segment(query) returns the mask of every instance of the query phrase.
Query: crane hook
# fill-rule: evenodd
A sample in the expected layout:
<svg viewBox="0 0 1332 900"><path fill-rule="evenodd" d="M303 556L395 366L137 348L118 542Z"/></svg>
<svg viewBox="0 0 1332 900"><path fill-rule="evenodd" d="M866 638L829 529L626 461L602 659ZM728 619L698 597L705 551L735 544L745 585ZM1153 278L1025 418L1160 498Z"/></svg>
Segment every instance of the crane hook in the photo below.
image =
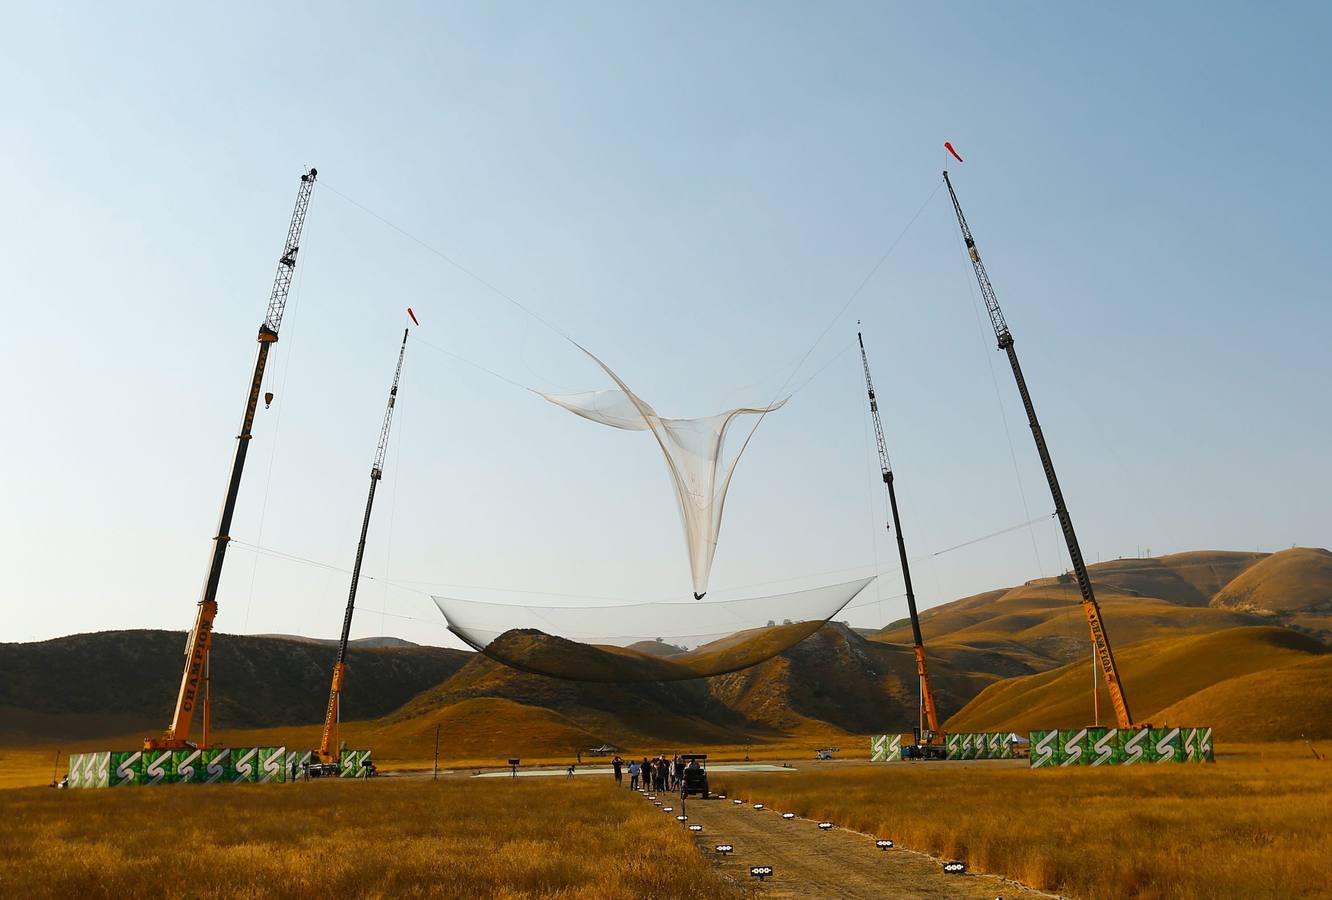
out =
<svg viewBox="0 0 1332 900"><path fill-rule="evenodd" d="M274 398L274 393L270 391L271 392L266 392L264 396L265 406L266 409L270 408L272 402Z"/></svg>

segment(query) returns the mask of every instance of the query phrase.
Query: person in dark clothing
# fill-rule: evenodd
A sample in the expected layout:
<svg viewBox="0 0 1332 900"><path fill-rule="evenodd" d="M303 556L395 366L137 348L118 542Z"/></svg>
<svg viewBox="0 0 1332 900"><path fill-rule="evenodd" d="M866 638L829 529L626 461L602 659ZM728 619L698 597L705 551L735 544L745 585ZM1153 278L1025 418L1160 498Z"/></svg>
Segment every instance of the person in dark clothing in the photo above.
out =
<svg viewBox="0 0 1332 900"><path fill-rule="evenodd" d="M678 754L674 759L674 788L678 788L682 784L684 775L685 763Z"/></svg>
<svg viewBox="0 0 1332 900"><path fill-rule="evenodd" d="M623 759L618 755L616 755L612 762L614 780L617 786L622 785L622 775Z"/></svg>

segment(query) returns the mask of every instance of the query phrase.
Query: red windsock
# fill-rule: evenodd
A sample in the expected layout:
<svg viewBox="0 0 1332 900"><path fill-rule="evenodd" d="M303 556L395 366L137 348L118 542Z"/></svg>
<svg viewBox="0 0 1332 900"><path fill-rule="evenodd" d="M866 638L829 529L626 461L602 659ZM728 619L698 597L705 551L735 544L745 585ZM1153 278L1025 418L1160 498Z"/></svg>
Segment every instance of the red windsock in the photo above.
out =
<svg viewBox="0 0 1332 900"><path fill-rule="evenodd" d="M959 162L963 162L963 160L954 148L950 142L945 142L944 146L949 153Z"/></svg>
<svg viewBox="0 0 1332 900"><path fill-rule="evenodd" d="M408 306L407 311L409 316L416 325L419 326L419 322L412 309Z"/></svg>

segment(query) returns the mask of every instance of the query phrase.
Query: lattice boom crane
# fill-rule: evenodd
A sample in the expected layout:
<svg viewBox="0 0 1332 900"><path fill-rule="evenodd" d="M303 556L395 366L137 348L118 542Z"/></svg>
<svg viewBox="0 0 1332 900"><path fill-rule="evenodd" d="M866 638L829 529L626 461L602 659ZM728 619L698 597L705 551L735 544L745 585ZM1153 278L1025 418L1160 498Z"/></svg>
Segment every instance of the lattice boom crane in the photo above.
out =
<svg viewBox="0 0 1332 900"><path fill-rule="evenodd" d="M312 168L302 175L296 202L275 277L264 321L259 327L257 356L247 396L236 448L205 584L194 624L187 639L184 670L170 727L159 736L143 740L145 750L179 749L194 746L189 740L194 710L200 699L201 686L206 687L213 624L217 611L217 595L233 517L270 348L277 341L298 254L302 229L318 171ZM205 704L203 748L209 744L209 713Z"/></svg>
<svg viewBox="0 0 1332 900"><path fill-rule="evenodd" d="M321 764L336 764L339 758L335 733L340 719L340 700L346 668L345 660L360 575L377 484L381 480L408 334L405 329L372 468L370 474L370 484L351 578L351 582L337 655L333 669L331 686L321 743L317 753Z"/></svg>
<svg viewBox="0 0 1332 900"><path fill-rule="evenodd" d="M1006 353L1012 369L1049 487L1077 581L1082 595L1082 605L1089 624L1092 640L1108 689L1120 729L1133 727L1133 722L1117 669L1110 642L1104 628L1103 620L1042 431L1014 347L1014 339L1007 325L947 171L942 174L947 185L970 260L998 342L998 348Z"/></svg>
<svg viewBox="0 0 1332 900"><path fill-rule="evenodd" d="M882 479L885 485L892 519L889 529L895 532L909 613L913 632L914 649L918 672L921 704L928 733L921 735L926 743L939 740L942 736L933 694L929 681L923 640L896 498L893 473L882 426L862 335L858 332L858 340L881 467Z"/></svg>

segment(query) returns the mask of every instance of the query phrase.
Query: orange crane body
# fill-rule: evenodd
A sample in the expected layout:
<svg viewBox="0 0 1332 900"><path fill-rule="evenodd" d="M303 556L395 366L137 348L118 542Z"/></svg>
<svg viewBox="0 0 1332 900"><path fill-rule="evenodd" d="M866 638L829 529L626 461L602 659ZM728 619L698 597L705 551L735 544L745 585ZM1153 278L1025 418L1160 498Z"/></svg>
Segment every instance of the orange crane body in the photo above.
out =
<svg viewBox="0 0 1332 900"><path fill-rule="evenodd" d="M1055 507L1055 513L1062 531L1082 597L1082 607L1089 626L1092 641L1116 715L1118 727L1124 729L1135 727L1124 692L1110 642L1073 526L1014 346L1014 340L1007 324L946 169L942 174L947 185L968 254L998 341L998 348L1006 354L1015 378Z"/></svg>
<svg viewBox="0 0 1332 900"><path fill-rule="evenodd" d="M321 765L333 766L339 763L340 757L337 738L337 729L340 722L340 702L346 671L346 656L360 575L377 486L381 478L396 400L404 355L409 331L405 329L376 452L370 475L370 485L356 553L337 656L333 667L330 692L320 745L316 753Z"/></svg>
<svg viewBox="0 0 1332 900"><path fill-rule="evenodd" d="M862 335L858 333L864 375L881 467L881 475L885 486L892 520L887 527L895 533L911 625L913 630L914 650L918 675L921 710L923 714L921 741L927 744L943 744L944 738L939 721L933 692L930 685L923 639L897 503L894 476L878 409L877 398L871 377Z"/></svg>
<svg viewBox="0 0 1332 900"><path fill-rule="evenodd" d="M198 604L196 619L187 639L185 654L186 660L171 724L160 736L144 738L144 750L181 749L197 745L189 740L195 707L208 695L208 673L214 621L218 611L217 595L233 517L270 349L277 340L298 253L300 236L317 172L312 168L301 176L301 184L274 283L265 319L258 331L258 350L237 444L202 597ZM205 734L202 746L208 746L210 717L205 708Z"/></svg>

